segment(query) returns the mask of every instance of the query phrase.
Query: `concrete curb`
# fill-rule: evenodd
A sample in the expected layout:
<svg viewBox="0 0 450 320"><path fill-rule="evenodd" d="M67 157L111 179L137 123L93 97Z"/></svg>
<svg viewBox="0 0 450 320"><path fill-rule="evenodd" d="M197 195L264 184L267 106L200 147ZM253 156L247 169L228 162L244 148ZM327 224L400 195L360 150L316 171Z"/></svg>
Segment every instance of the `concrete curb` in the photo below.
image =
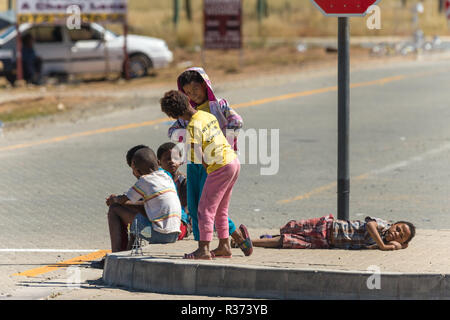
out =
<svg viewBox="0 0 450 320"><path fill-rule="evenodd" d="M103 274L103 279L106 284L112 286L120 286L132 289L157 293L191 295L202 295L247 298L288 299L450 299L450 274L380 273L379 289L369 289L367 283L376 284L375 278L376 274L369 272L325 270L311 270L262 267L239 265L228 265L213 263L206 261L189 261L123 256L114 254L107 257Z"/></svg>

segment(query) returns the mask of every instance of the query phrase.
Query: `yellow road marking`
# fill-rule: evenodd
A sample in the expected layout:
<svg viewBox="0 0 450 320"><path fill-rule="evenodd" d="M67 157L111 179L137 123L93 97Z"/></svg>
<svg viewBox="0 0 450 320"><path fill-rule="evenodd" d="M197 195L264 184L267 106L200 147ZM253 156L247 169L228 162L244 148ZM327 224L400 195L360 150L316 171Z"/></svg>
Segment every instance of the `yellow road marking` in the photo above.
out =
<svg viewBox="0 0 450 320"><path fill-rule="evenodd" d="M59 263L38 268L33 269L19 273L13 274L13 276L19 276L34 277L43 274L66 267L73 265L80 264L80 263L94 260L99 259L106 255L106 254L112 252L109 250L101 250L85 255L81 256Z"/></svg>
<svg viewBox="0 0 450 320"><path fill-rule="evenodd" d="M162 118L154 120L138 123L133 123L119 126L88 131L73 134L27 143L9 146L0 148L0 152L21 149L39 145L55 143L75 138L89 136L106 133L121 131L142 127L149 126L169 121L172 120L169 118ZM232 105L232 108L236 109L249 107L279 101L325 93L330 92L337 91L338 87L336 86L329 87L305 91L256 100L248 102ZM383 85L390 82L399 81L408 77L405 75L399 75L366 82L351 84L351 88L363 87L377 85ZM418 76L432 73L430 72L417 74L415 75ZM413 76L412 74L409 78Z"/></svg>
<svg viewBox="0 0 450 320"><path fill-rule="evenodd" d="M308 96L323 93L335 91L337 90L337 86L332 86L334 87L330 87L318 89L307 91L289 94L282 95L280 96L261 99L249 102L233 105L231 107L235 109L249 107L268 103L278 101L286 100L294 98Z"/></svg>
<svg viewBox="0 0 450 320"><path fill-rule="evenodd" d="M106 133L126 130L136 128L154 125L167 121L172 119L168 118L155 119L157 120L148 121L140 123L133 123L109 128L105 128L88 131L76 133L74 134L56 137L54 138L27 143L9 146L0 148L0 152L1 151L20 149L39 145L59 142L74 138Z"/></svg>

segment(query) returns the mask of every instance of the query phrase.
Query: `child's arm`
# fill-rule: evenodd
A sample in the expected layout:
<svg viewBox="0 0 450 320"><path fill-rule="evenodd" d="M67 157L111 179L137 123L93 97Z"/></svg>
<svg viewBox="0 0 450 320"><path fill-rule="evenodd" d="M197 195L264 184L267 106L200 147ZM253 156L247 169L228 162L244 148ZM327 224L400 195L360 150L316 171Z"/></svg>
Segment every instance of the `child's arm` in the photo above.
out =
<svg viewBox="0 0 450 320"><path fill-rule="evenodd" d="M227 140L234 150L234 151L238 151L237 141L237 137L241 128L243 127L243 120L241 116L233 109L229 106L228 102L224 99L219 99L219 105L220 109L227 121L228 122L226 136Z"/></svg>
<svg viewBox="0 0 450 320"><path fill-rule="evenodd" d="M223 99L220 99L219 102L220 109L227 120L228 122L227 129L240 130L243 126L243 120L241 116L228 104L227 100Z"/></svg>
<svg viewBox="0 0 450 320"><path fill-rule="evenodd" d="M383 251L394 250L402 249L402 247L398 242L392 241L387 244L384 243L379 234L377 229L378 225L375 221L368 221L366 225L367 230L369 234L375 241L379 249Z"/></svg>
<svg viewBox="0 0 450 320"><path fill-rule="evenodd" d="M169 129L168 132L168 136L171 141L177 143L184 142L185 131L186 127L185 126L182 122L182 120L176 120Z"/></svg>

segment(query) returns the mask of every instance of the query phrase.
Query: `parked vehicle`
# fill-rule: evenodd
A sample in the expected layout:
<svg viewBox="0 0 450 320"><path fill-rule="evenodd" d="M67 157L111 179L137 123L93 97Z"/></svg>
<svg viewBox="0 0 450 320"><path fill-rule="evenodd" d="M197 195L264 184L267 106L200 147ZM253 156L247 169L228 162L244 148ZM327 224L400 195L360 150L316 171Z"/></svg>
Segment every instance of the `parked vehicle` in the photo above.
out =
<svg viewBox="0 0 450 320"><path fill-rule="evenodd" d="M81 74L87 73L92 74L119 73L124 72L124 37L116 34L98 24L91 23L82 25L80 29L71 30L62 25L40 25L22 24L19 29L22 37L28 34L32 35L34 39L34 49L43 62L42 71L42 76ZM129 57L129 71L130 77L134 78L146 76L150 70L164 67L173 61L173 55L164 40L150 37L134 35L127 35L127 50ZM15 26L11 26L0 33L0 75L6 76L12 83L16 76L16 45L17 31Z"/></svg>

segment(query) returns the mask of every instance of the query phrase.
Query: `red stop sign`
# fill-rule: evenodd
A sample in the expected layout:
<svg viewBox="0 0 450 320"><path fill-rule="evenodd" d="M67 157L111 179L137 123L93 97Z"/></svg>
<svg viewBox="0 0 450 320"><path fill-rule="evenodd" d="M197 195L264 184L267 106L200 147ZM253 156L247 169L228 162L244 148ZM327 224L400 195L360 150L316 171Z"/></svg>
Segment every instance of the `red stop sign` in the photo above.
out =
<svg viewBox="0 0 450 320"><path fill-rule="evenodd" d="M322 12L324 15L329 16L347 17L356 16L364 16L369 8L371 6L377 4L380 0L311 0Z"/></svg>

